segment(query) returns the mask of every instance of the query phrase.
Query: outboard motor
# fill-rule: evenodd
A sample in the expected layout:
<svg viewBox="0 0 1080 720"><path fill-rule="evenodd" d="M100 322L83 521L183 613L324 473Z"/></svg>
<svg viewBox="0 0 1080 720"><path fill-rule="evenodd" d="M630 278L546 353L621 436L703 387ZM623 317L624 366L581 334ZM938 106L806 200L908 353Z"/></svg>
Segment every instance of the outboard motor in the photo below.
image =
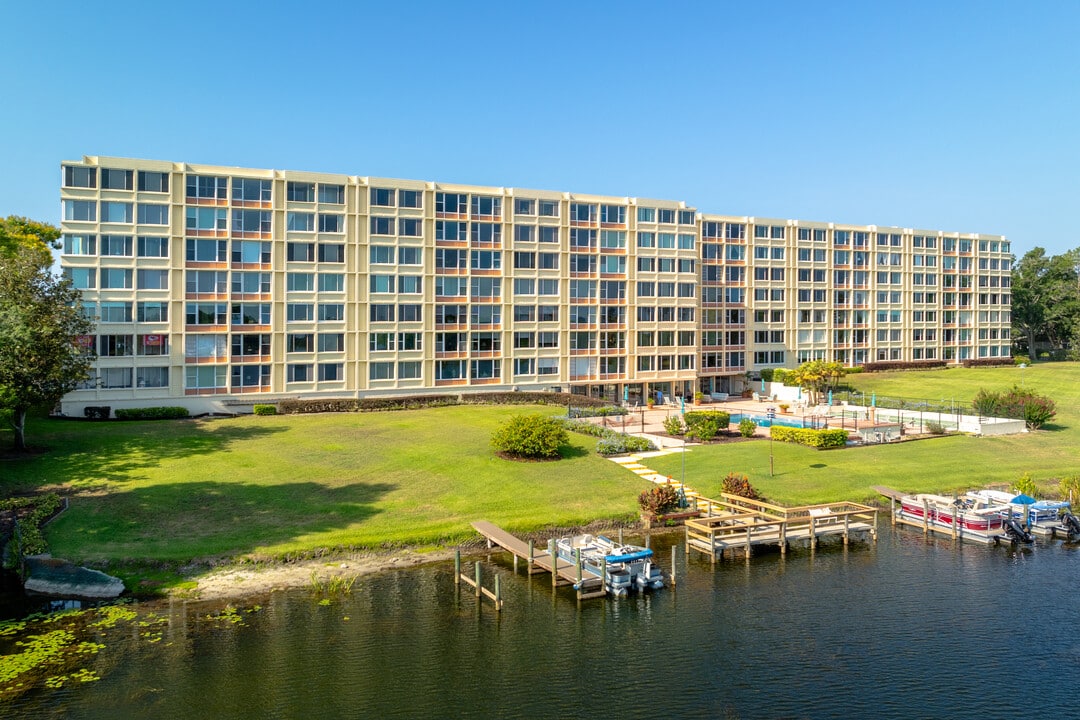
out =
<svg viewBox="0 0 1080 720"><path fill-rule="evenodd" d="M1014 542L1026 544L1031 544L1035 541L1033 535L1021 526L1022 525L1013 518L1009 518L1004 521L1005 534Z"/></svg>
<svg viewBox="0 0 1080 720"><path fill-rule="evenodd" d="M1061 523L1068 531L1070 535L1080 535L1080 518L1078 518L1074 515L1068 512L1065 512L1061 519Z"/></svg>

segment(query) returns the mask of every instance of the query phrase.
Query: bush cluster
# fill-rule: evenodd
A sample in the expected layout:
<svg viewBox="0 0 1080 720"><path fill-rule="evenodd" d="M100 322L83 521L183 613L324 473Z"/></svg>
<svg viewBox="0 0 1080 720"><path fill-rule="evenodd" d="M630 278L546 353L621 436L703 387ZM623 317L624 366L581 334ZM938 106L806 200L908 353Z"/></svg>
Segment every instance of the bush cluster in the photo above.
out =
<svg viewBox="0 0 1080 720"><path fill-rule="evenodd" d="M699 410L685 413L684 418L687 428L691 430L703 423L714 423L719 426L721 430L726 430L730 422L730 414L724 411L712 410Z"/></svg>
<svg viewBox="0 0 1080 720"><path fill-rule="evenodd" d="M848 436L847 431L843 429L824 429L820 430L807 428L796 428L773 425L770 429L771 436L775 441L789 442L820 449L845 447Z"/></svg>
<svg viewBox="0 0 1080 720"><path fill-rule="evenodd" d="M677 415L670 415L663 422L663 427L668 434L674 436L682 436L686 430L681 418Z"/></svg>
<svg viewBox="0 0 1080 720"><path fill-rule="evenodd" d="M924 426L927 433L934 435L944 435L946 430L943 424L933 421L927 421Z"/></svg>
<svg viewBox="0 0 1080 720"><path fill-rule="evenodd" d="M255 404L253 407L253 413L256 415L277 415L277 408L275 405L263 404Z"/></svg>
<svg viewBox="0 0 1080 720"><path fill-rule="evenodd" d="M116 418L120 420L142 420L173 419L188 418L190 414L187 408L175 406L164 406L162 407L132 408L126 409L116 409L115 414Z"/></svg>
<svg viewBox="0 0 1080 720"><path fill-rule="evenodd" d="M1009 366L1016 364L1014 358L1007 356L1005 357L998 357L978 358L966 359L961 362L961 365L966 368L977 367Z"/></svg>
<svg viewBox="0 0 1080 720"><path fill-rule="evenodd" d="M559 448L569 442L568 432L557 419L537 414L535 415L515 415L495 432L491 439L492 446L496 451L505 453L515 457L530 458L552 458L559 457Z"/></svg>
<svg viewBox="0 0 1080 720"><path fill-rule="evenodd" d="M620 406L589 406L581 407L571 406L569 412L571 418L601 417L612 416L623 416L628 414L628 410Z"/></svg>
<svg viewBox="0 0 1080 720"><path fill-rule="evenodd" d="M636 436L619 434L609 430L610 435L605 435L597 444L596 449L597 453L606 457L611 456L637 452L646 452L656 450L656 446L648 439Z"/></svg>
<svg viewBox="0 0 1080 720"><path fill-rule="evenodd" d="M775 368L765 368L760 371L760 377L762 381L767 382L773 382L774 378Z"/></svg>
<svg viewBox="0 0 1080 720"><path fill-rule="evenodd" d="M1056 405L1053 400L1031 389L1014 386L1006 392L996 392L980 389L973 400L971 405L981 416L1017 418L1025 420L1026 427L1037 430L1056 416Z"/></svg>
<svg viewBox="0 0 1080 720"><path fill-rule="evenodd" d="M1080 475L1073 475L1073 476L1062 478L1059 482L1058 488L1062 498L1071 502L1076 502L1080 501Z"/></svg>
<svg viewBox="0 0 1080 720"><path fill-rule="evenodd" d="M679 501L678 493L671 485L659 485L650 489L642 491L638 498L638 504L642 511L655 515L661 515L678 509Z"/></svg>
<svg viewBox="0 0 1080 720"><path fill-rule="evenodd" d="M878 361L865 363L862 367L863 372L867 373L884 371L905 370L921 370L943 368L947 366L947 362L943 360L938 360L933 360L891 361Z"/></svg>
<svg viewBox="0 0 1080 720"><path fill-rule="evenodd" d="M650 441L645 438L629 435L625 435L603 427L581 420L558 419L562 426L569 431L600 438L595 450L600 454L606 456L624 454L634 452L646 452L656 450L656 446Z"/></svg>
<svg viewBox="0 0 1080 720"><path fill-rule="evenodd" d="M751 484L746 475L730 471L723 481L723 492L729 494L738 496L753 500L762 500L763 498Z"/></svg>
<svg viewBox="0 0 1080 720"><path fill-rule="evenodd" d="M747 438L752 437L755 433L757 425L751 418L743 418L738 425L739 432L742 437Z"/></svg>
<svg viewBox="0 0 1080 720"><path fill-rule="evenodd" d="M440 394L405 396L348 398L286 399L277 404L278 413L290 414L336 412L363 412L414 409L469 404L528 404L565 406L570 399L573 409L588 408L608 408L603 414L626 414L621 408L616 410L603 400L584 396L545 392L485 392L456 395L450 394Z"/></svg>
<svg viewBox="0 0 1080 720"><path fill-rule="evenodd" d="M0 510L16 511L31 508L15 522L15 539L17 552L6 558L10 567L16 567L21 561L23 556L47 553L48 547L40 526L58 511L63 503L55 492L43 495L31 497L11 498L0 501Z"/></svg>

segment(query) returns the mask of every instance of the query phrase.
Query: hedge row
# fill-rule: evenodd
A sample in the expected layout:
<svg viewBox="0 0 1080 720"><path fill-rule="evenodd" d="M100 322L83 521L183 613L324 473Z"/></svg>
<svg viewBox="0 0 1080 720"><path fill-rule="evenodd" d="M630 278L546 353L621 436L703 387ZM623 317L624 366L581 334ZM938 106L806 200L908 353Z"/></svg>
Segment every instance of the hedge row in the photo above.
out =
<svg viewBox="0 0 1080 720"><path fill-rule="evenodd" d="M771 436L775 441L788 442L821 449L845 447L849 434L843 429L826 429L820 430L805 428L794 428L774 425L770 429Z"/></svg>
<svg viewBox="0 0 1080 720"><path fill-rule="evenodd" d="M277 408L275 405L265 404L255 404L253 407L253 413L256 415L277 415Z"/></svg>
<svg viewBox="0 0 1080 720"><path fill-rule="evenodd" d="M300 399L288 399L280 401L277 405L278 412L285 414L340 412L365 412L399 410L467 404L528 404L566 406L569 401L575 407L603 408L607 405L603 400L564 393L534 392L486 392L456 395L446 394L385 397ZM617 414L612 410L608 409L607 414Z"/></svg>
<svg viewBox="0 0 1080 720"><path fill-rule="evenodd" d="M5 561L9 568L17 567L24 556L41 554L47 552L48 547L41 530L41 525L61 508L62 502L58 494L51 493L44 495L31 497L13 498L0 501L0 510L15 511L30 507L30 511L15 522L14 552L5 555Z"/></svg>
<svg viewBox="0 0 1080 720"><path fill-rule="evenodd" d="M188 409L184 407L170 406L162 407L133 408L125 409L119 409L115 410L115 417L119 420L142 420L173 419L186 418L190 416Z"/></svg>
<svg viewBox="0 0 1080 720"><path fill-rule="evenodd" d="M932 359L930 360L892 361L869 362L862 365L863 371L868 373L875 372L901 370L922 370L943 368L947 366L947 362L943 360Z"/></svg>
<svg viewBox="0 0 1080 720"><path fill-rule="evenodd" d="M1012 357L996 357L994 358L988 358L966 359L961 362L962 366L966 368L975 367L1013 366L1016 360Z"/></svg>
<svg viewBox="0 0 1080 720"><path fill-rule="evenodd" d="M730 413L722 411L712 410L699 410L695 411L686 412L683 417L688 430L692 430L703 423L710 422L715 422L718 426L720 431L726 431L730 423Z"/></svg>

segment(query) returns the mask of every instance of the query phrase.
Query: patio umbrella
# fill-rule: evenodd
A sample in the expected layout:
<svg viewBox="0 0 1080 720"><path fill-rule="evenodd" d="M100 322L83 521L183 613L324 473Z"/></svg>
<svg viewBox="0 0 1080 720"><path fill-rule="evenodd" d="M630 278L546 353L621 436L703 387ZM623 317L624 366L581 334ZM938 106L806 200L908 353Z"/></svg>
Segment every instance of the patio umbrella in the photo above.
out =
<svg viewBox="0 0 1080 720"><path fill-rule="evenodd" d="M831 388L828 393L828 405L831 407L833 403L833 392Z"/></svg>
<svg viewBox="0 0 1080 720"><path fill-rule="evenodd" d="M1023 514L1024 518L1024 524L1026 527L1030 527L1030 519L1029 506L1037 502L1035 498L1022 493L1010 500L1010 504L1015 505L1024 505L1024 510Z"/></svg>
<svg viewBox="0 0 1080 720"><path fill-rule="evenodd" d="M766 388L765 387L765 381L762 377L761 382L761 392L764 393Z"/></svg>
<svg viewBox="0 0 1080 720"><path fill-rule="evenodd" d="M876 408L876 392L872 392L872 399L871 406Z"/></svg>

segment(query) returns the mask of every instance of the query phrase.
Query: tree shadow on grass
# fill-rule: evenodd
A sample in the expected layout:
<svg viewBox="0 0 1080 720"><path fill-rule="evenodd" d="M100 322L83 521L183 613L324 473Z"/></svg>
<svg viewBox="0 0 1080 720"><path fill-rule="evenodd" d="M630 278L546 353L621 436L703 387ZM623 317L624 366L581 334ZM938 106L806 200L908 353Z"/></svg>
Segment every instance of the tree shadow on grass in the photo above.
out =
<svg viewBox="0 0 1080 720"><path fill-rule="evenodd" d="M38 422L35 429L41 441L49 447L46 453L5 462L3 476L0 480L0 492L27 491L50 485L73 485L86 492L101 484L129 481L140 476L142 471L176 459L198 461L199 457L228 451L233 444L287 431L287 426L247 425L231 424L229 419L193 419L184 420L135 422L81 423L60 421Z"/></svg>
<svg viewBox="0 0 1080 720"><path fill-rule="evenodd" d="M57 554L82 562L181 562L212 558L232 558L258 552L262 548L301 543L301 550L315 549L316 542L305 548L303 538L359 524L382 512L374 505L397 485L385 483L356 483L335 487L309 482L261 485L237 481L197 481L121 489L109 493L73 498L68 509L47 527L47 538Z"/></svg>
<svg viewBox="0 0 1080 720"><path fill-rule="evenodd" d="M568 459L579 458L588 456L592 453L586 448L573 445L565 445L559 447L559 454L561 459Z"/></svg>

